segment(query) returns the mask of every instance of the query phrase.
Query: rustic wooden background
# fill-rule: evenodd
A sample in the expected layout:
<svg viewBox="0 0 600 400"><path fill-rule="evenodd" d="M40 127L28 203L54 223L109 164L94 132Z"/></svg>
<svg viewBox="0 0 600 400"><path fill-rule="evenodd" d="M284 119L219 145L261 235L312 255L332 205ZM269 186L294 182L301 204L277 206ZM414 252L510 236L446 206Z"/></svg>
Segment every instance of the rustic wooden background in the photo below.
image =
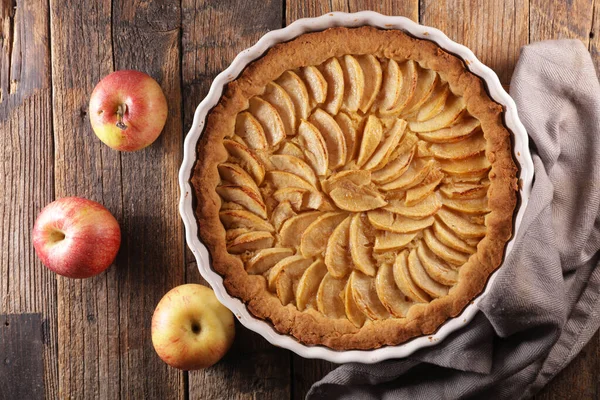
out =
<svg viewBox="0 0 600 400"><path fill-rule="evenodd" d="M228 65L239 51L253 44L264 32L281 27L299 18L317 16L330 11L356 11L369 9L392 15L403 15L423 24L438 27L451 38L470 47L481 60L495 70L504 84L508 86L520 47L532 41L557 38L578 38L588 46L597 65L600 61L600 6L592 0L547 1L537 0L407 0L403 1L333 0L285 1L281 0L231 1L182 0L168 1L122 0L0 0L0 331L0 398L45 397L49 398L218 399L302 399L311 384L335 367L330 363L303 359L269 344L260 337L239 326L235 345L222 362L208 370L188 373L166 367L154 353L150 339L150 319L156 303L167 290L184 282L201 282L193 257L184 244L184 231L177 209L179 194L176 175L182 158L182 144L196 107L207 92L214 76ZM69 195L84 196L107 205L121 223L124 241L114 266L99 276L85 281L60 278L43 268L33 251L30 232L38 211L53 199ZM87 114L89 95L100 78L118 69L136 69L147 72L159 81L168 99L170 116L163 134L153 146L135 153L118 153L100 143L91 130ZM600 339L597 333L582 352L537 398L542 399L591 399L600 397ZM11 360L9 354L23 348L25 360ZM16 375L18 368L27 370L29 375Z"/></svg>

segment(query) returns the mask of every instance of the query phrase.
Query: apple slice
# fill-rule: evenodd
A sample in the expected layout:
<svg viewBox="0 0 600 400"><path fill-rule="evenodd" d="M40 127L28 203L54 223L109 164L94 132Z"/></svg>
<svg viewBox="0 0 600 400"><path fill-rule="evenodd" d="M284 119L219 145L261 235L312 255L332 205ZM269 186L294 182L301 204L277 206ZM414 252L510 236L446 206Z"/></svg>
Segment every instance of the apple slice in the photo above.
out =
<svg viewBox="0 0 600 400"><path fill-rule="evenodd" d="M321 254L326 250L327 242L336 227L346 218L347 214L343 212L329 212L322 215L309 225L302 234L300 250L303 255L307 258Z"/></svg>
<svg viewBox="0 0 600 400"><path fill-rule="evenodd" d="M433 298L438 298L447 295L449 289L448 287L437 282L430 277L425 270L418 257L415 248L409 253L408 260L408 269L413 282Z"/></svg>
<svg viewBox="0 0 600 400"><path fill-rule="evenodd" d="M218 169L221 179L231 184L241 186L247 187L254 191L260 197L260 192L258 187L250 175L242 168L239 165L230 163L224 163L218 165Z"/></svg>
<svg viewBox="0 0 600 400"><path fill-rule="evenodd" d="M317 128L308 121L302 120L299 126L298 133L298 139L304 149L306 157L318 176L321 176L326 174L329 163L329 158L327 146L325 140Z"/></svg>
<svg viewBox="0 0 600 400"><path fill-rule="evenodd" d="M378 253L382 253L399 250L405 247L417 236L418 232L410 233L399 233L387 231L382 231L378 230L375 237L375 242L373 250Z"/></svg>
<svg viewBox="0 0 600 400"><path fill-rule="evenodd" d="M223 199L221 199L221 204L220 211L240 210L244 210L246 209L242 206L236 203L232 202L223 201Z"/></svg>
<svg viewBox="0 0 600 400"><path fill-rule="evenodd" d="M468 214L484 214L490 212L488 204L488 198L484 197L472 199L449 199L444 197L442 200L443 204L448 208L457 211Z"/></svg>
<svg viewBox="0 0 600 400"><path fill-rule="evenodd" d="M430 296L418 286L416 285L411 276L408 267L408 251L402 251L396 258L393 267L393 274L394 280L397 286L404 295L415 302L422 303L426 303L430 301Z"/></svg>
<svg viewBox="0 0 600 400"><path fill-rule="evenodd" d="M353 271L349 278L352 290L352 294L356 304L360 311L372 320L378 320L385 319L390 317L389 313L378 298L375 286L375 279L362 273L359 271Z"/></svg>
<svg viewBox="0 0 600 400"><path fill-rule="evenodd" d="M431 94L429 98L423 103L418 112L416 118L417 121L425 121L430 119L439 114L443 110L450 92L448 85L439 81L438 84Z"/></svg>
<svg viewBox="0 0 600 400"><path fill-rule="evenodd" d="M419 137L428 142L440 145L440 146L432 146L433 150L443 154L443 147L440 148L441 144L453 143L461 141L466 139L473 135L480 127L480 123L477 119L469 117L463 117L452 126L429 132L420 132ZM457 143L454 147L458 147Z"/></svg>
<svg viewBox="0 0 600 400"><path fill-rule="evenodd" d="M434 157L442 159L448 159L459 160L476 156L484 152L486 148L486 141L483 136L483 134L477 134L455 143L436 143L429 146L429 150L433 155Z"/></svg>
<svg viewBox="0 0 600 400"><path fill-rule="evenodd" d="M477 251L476 247L471 245L464 240L457 236L452 230L448 229L445 225L438 221L435 221L433 225L433 231L437 239L444 244L456 250L469 254L473 254ZM477 243L479 240L477 238Z"/></svg>
<svg viewBox="0 0 600 400"><path fill-rule="evenodd" d="M407 124L406 120L396 119L387 133L386 131L385 137L378 146L369 160L364 166L364 168L369 170L380 169L386 165L389 160L392 153L402 138Z"/></svg>
<svg viewBox="0 0 600 400"><path fill-rule="evenodd" d="M441 170L449 174L464 177L478 177L486 175L491 166L485 154L481 154L481 155L464 159L465 160L440 160Z"/></svg>
<svg viewBox="0 0 600 400"><path fill-rule="evenodd" d="M296 215L296 213L293 208L289 201L285 201L280 203L279 203L271 213L271 220L273 224L276 231L279 231L284 223L285 222Z"/></svg>
<svg viewBox="0 0 600 400"><path fill-rule="evenodd" d="M229 242L233 240L242 234L250 232L247 228L238 228L234 229L230 229L226 231L226 236L225 234L226 242Z"/></svg>
<svg viewBox="0 0 600 400"><path fill-rule="evenodd" d="M220 195L223 200L236 203L243 206L249 211L254 213L263 219L267 219L267 212L266 207L260 195L259 195L247 187L234 185L221 185L216 188L216 192Z"/></svg>
<svg viewBox="0 0 600 400"><path fill-rule="evenodd" d="M327 193L331 192L333 189L347 185L348 183L352 183L357 186L361 186L368 185L371 181L371 172L364 170L345 170L333 174L327 179L321 182L321 186L323 190Z"/></svg>
<svg viewBox="0 0 600 400"><path fill-rule="evenodd" d="M305 189L294 187L286 187L278 190L273 193L273 198L279 203L288 202L296 213L303 210L304 195L309 192Z"/></svg>
<svg viewBox="0 0 600 400"><path fill-rule="evenodd" d="M358 307L353 297L351 281L349 278L343 292L344 307L347 318L357 327L363 326L366 320L366 316Z"/></svg>
<svg viewBox="0 0 600 400"><path fill-rule="evenodd" d="M227 244L227 251L232 254L241 254L246 252L250 252L270 247L273 245L274 238L271 233L267 232L256 231L245 233L238 236Z"/></svg>
<svg viewBox="0 0 600 400"><path fill-rule="evenodd" d="M352 217L348 216L345 220L340 223L333 231L327 242L325 253L325 263L331 276L337 278L342 278L350 272L353 264L350 250L349 239L350 241L349 233L350 225Z"/></svg>
<svg viewBox="0 0 600 400"><path fill-rule="evenodd" d="M450 211L443 206L438 212L438 217L453 231L463 238L480 238L486 235L487 229L485 225L476 224Z"/></svg>
<svg viewBox="0 0 600 400"><path fill-rule="evenodd" d="M433 91L438 81L438 74L433 70L421 68L417 64L417 81L412 98L410 100L406 105L402 112L402 115L407 115L419 109L429 97Z"/></svg>
<svg viewBox="0 0 600 400"><path fill-rule="evenodd" d="M334 117L343 134L345 139L347 150L346 148L346 153L347 157L345 162L347 163L354 159L358 148L359 141L358 136L357 123L345 113L341 112Z"/></svg>
<svg viewBox="0 0 600 400"><path fill-rule="evenodd" d="M449 268L447 264L430 251L430 250L421 240L417 248L417 255L423 267L429 276L434 280L443 285L450 286L454 285L458 279L458 273L456 270Z"/></svg>
<svg viewBox="0 0 600 400"><path fill-rule="evenodd" d="M269 222L262 219L255 214L245 210L227 210L219 212L219 216L222 223L226 229L245 228L252 230L274 232L274 227Z"/></svg>
<svg viewBox="0 0 600 400"><path fill-rule="evenodd" d="M402 82L399 95L394 106L386 110L380 110L382 115L398 115L403 110L413 97L417 83L417 71L415 62L411 60L408 60L399 65Z"/></svg>
<svg viewBox="0 0 600 400"><path fill-rule="evenodd" d="M279 170L297 175L305 181L309 182L311 185L316 186L317 182L317 178L314 172L310 166L305 162L301 159L297 157L288 155L271 155L270 160L273 164L276 169Z"/></svg>
<svg viewBox="0 0 600 400"><path fill-rule="evenodd" d="M295 187L304 189L310 191L315 189L315 187L297 175L287 172L274 170L272 171L268 171L266 175L265 180L271 182L276 189L279 189L289 187Z"/></svg>
<svg viewBox="0 0 600 400"><path fill-rule="evenodd" d="M325 102L323 108L329 113L333 115L337 114L341 108L344 97L344 74L341 66L337 58L333 57L322 63L321 71L323 76L327 82L327 93Z"/></svg>
<svg viewBox="0 0 600 400"><path fill-rule="evenodd" d="M279 115L283 123L284 131L287 136L291 136L295 135L296 123L296 116L293 102L291 98L284 88L274 82L270 82L265 86L265 91L261 97L273 106Z"/></svg>
<svg viewBox="0 0 600 400"><path fill-rule="evenodd" d="M359 108L365 115L374 103L380 91L383 78L383 74L380 62L378 60L375 56L368 54L370 55L362 55L357 58L364 75L364 89L361 103Z"/></svg>
<svg viewBox="0 0 600 400"><path fill-rule="evenodd" d="M433 193L444 177L443 173L441 173L437 168L432 168L427 176L424 180L421 185L410 189L406 191L406 196L404 202L406 206L412 206L420 202L428 196L429 196Z"/></svg>
<svg viewBox="0 0 600 400"><path fill-rule="evenodd" d="M451 125L458 119L466 108L466 104L463 98L452 96L447 102L442 112L430 119L423 121L412 121L408 124L412 132L429 132L441 129Z"/></svg>
<svg viewBox="0 0 600 400"><path fill-rule="evenodd" d="M329 194L336 206L346 211L357 212L372 210L382 207L388 204L378 192L368 186L358 186L350 182L346 182L344 185L334 188Z"/></svg>
<svg viewBox="0 0 600 400"><path fill-rule="evenodd" d="M375 276L376 272L376 264L372 256L372 235L366 222L362 220L361 214L358 213L353 216L350 224L349 237L350 252L352 257L353 263L356 269L370 276Z"/></svg>
<svg viewBox="0 0 600 400"><path fill-rule="evenodd" d="M344 109L353 112L357 111L361 105L363 100L365 88L365 76L360 64L356 58L351 55L344 55L342 65L343 77L346 84L345 87L343 105Z"/></svg>
<svg viewBox="0 0 600 400"><path fill-rule="evenodd" d="M383 127L381 121L376 117L370 114L363 130L363 134L356 166L360 168L369 160L377 148L381 141L383 136Z"/></svg>
<svg viewBox="0 0 600 400"><path fill-rule="evenodd" d="M386 164L386 166L376 171L373 171L372 176L373 181L377 183L387 183L398 178L407 171L416 152L415 147L419 139L412 132L407 132L390 157L391 161Z"/></svg>
<svg viewBox="0 0 600 400"><path fill-rule="evenodd" d="M309 118L309 122L318 129L324 139L327 149L329 165L329 168L333 170L344 165L346 161L347 151L344 134L334 119L326 112L317 108Z"/></svg>
<svg viewBox="0 0 600 400"><path fill-rule="evenodd" d="M280 147L277 152L277 154L282 155L288 155L296 157L302 159L304 158L304 154L297 145L289 141L285 141Z"/></svg>
<svg viewBox="0 0 600 400"><path fill-rule="evenodd" d="M307 66L302 69L302 74L307 87L310 99L312 99L311 105L313 108L316 104L320 104L326 101L327 93L327 81L318 69L314 66Z"/></svg>
<svg viewBox="0 0 600 400"><path fill-rule="evenodd" d="M242 138L252 149L263 149L267 148L268 144L264 131L258 120L247 111L244 111L239 113L236 119L235 134Z"/></svg>
<svg viewBox="0 0 600 400"><path fill-rule="evenodd" d="M308 209L324 211L333 211L336 209L329 200L325 198L325 197L322 193L314 191L306 193L303 200L303 209Z"/></svg>
<svg viewBox="0 0 600 400"><path fill-rule="evenodd" d="M316 260L306 269L297 284L296 292L296 307L301 311L305 310L308 307L317 308L316 297L321 282L327 272L327 268L322 260Z"/></svg>
<svg viewBox="0 0 600 400"><path fill-rule="evenodd" d="M392 232L403 233L415 232L426 228L432 225L434 221L434 217L428 217L421 219L412 219L391 212L386 210L378 209L379 210L374 210L367 213L369 221L375 228Z"/></svg>
<svg viewBox="0 0 600 400"><path fill-rule="evenodd" d="M308 92L306 86L300 77L295 72L288 70L279 77L276 82L287 92L291 99L296 113L296 120L307 119L310 111Z"/></svg>
<svg viewBox="0 0 600 400"><path fill-rule="evenodd" d="M265 168L261 161L245 146L235 141L228 139L224 139L223 142L224 146L231 158L229 162L238 164L245 170L246 170L256 183L258 186L262 183L265 173Z"/></svg>
<svg viewBox="0 0 600 400"><path fill-rule="evenodd" d="M406 172L396 179L380 186L381 189L385 191L398 190L404 190L409 189L422 183L429 174L435 164L435 160L413 159L413 160Z"/></svg>
<svg viewBox="0 0 600 400"><path fill-rule="evenodd" d="M248 111L259 121L264 131L270 146L274 146L280 143L286 136L284 125L280 116L276 109L269 103L259 97L252 97L249 101L249 107Z"/></svg>
<svg viewBox="0 0 600 400"><path fill-rule="evenodd" d="M400 318L405 317L409 308L414 304L408 298L397 286L394 279L393 268L391 265L386 263L381 265L377 273L375 280L375 287L378 298L391 315Z"/></svg>
<svg viewBox="0 0 600 400"><path fill-rule="evenodd" d="M383 82L378 105L379 110L382 114L386 111L391 110L398 101L401 92L403 76L402 75L398 64L394 59L390 59L385 67L383 71Z"/></svg>
<svg viewBox="0 0 600 400"><path fill-rule="evenodd" d="M342 279L337 279L328 272L323 278L318 289L316 299L318 312L320 312L329 318L335 319L346 318L344 303L342 299L346 280Z"/></svg>
<svg viewBox="0 0 600 400"><path fill-rule="evenodd" d="M249 260L245 263L245 268L248 274L257 275L263 274L270 269L276 264L283 259L293 255L293 250L288 248L267 248L260 250Z"/></svg>
<svg viewBox="0 0 600 400"><path fill-rule="evenodd" d="M489 182L483 183L453 183L447 183L440 186L440 192L446 197L452 199L472 199L479 198L485 196L489 188Z"/></svg>
<svg viewBox="0 0 600 400"><path fill-rule="evenodd" d="M301 255L293 255L282 259L275 264L266 274L267 281L267 285L269 290L274 292L276 289L277 280L280 274L282 274L285 269L288 268L292 271L296 271L301 270L300 276L306 268L312 264L313 260L308 259L304 259Z"/></svg>
<svg viewBox="0 0 600 400"><path fill-rule="evenodd" d="M312 264L312 260L308 259L295 259L299 256L293 256L282 260L272 268L269 274L269 282L271 279L271 272L279 270L276 274L273 280L274 290L281 302L284 306L292 302L295 298L295 290L299 279L307 268ZM280 264L291 258L293 259L292 261L287 263L281 268Z"/></svg>
<svg viewBox="0 0 600 400"><path fill-rule="evenodd" d="M432 192L430 195L420 202L410 206L405 205L404 201L397 199L390 200L388 205L384 207L384 209L403 216L411 218L420 219L434 215L442 206L442 203L437 194Z"/></svg>
<svg viewBox="0 0 600 400"><path fill-rule="evenodd" d="M312 212L305 212L292 217L283 223L280 232L280 245L286 247L295 247L300 245L302 235L308 226L316 219L324 213L317 211Z"/></svg>

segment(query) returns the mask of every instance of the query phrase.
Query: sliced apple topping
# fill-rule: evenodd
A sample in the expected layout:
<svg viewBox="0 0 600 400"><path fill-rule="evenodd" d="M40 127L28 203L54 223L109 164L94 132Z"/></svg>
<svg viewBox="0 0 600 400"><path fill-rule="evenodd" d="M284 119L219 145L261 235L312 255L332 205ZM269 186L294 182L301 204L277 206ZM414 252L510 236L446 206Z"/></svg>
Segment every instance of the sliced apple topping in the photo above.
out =
<svg viewBox="0 0 600 400"><path fill-rule="evenodd" d="M324 213L317 211L312 212L305 212L292 217L283 223L280 232L280 244L285 247L295 247L300 245L302 235L308 226L320 216Z"/></svg>
<svg viewBox="0 0 600 400"><path fill-rule="evenodd" d="M232 254L238 254L255 251L261 249L272 247L274 239L271 233L267 232L248 232L238 236L227 244L227 251Z"/></svg>
<svg viewBox="0 0 600 400"><path fill-rule="evenodd" d="M480 127L480 123L477 119L470 117L462 118L453 125L445 128L428 132L420 132L419 137L428 142L439 144L453 143L461 141L473 135ZM438 147L433 146L433 151L442 152L444 147L436 146Z"/></svg>
<svg viewBox="0 0 600 400"><path fill-rule="evenodd" d="M277 154L282 155L288 155L296 157L302 159L304 158L304 154L300 148L295 144L291 142L287 141L282 144L277 152Z"/></svg>
<svg viewBox="0 0 600 400"><path fill-rule="evenodd" d="M484 152L486 147L486 141L483 136L483 134L476 134L478 135L473 135L466 139L456 143L433 144L428 148L436 158L458 160L475 156Z"/></svg>
<svg viewBox="0 0 600 400"><path fill-rule="evenodd" d="M331 235L336 227L346 218L347 214L342 212L330 212L322 215L309 225L302 234L300 250L305 257L310 257L315 256L324 252L326 248L328 239Z"/></svg>
<svg viewBox="0 0 600 400"><path fill-rule="evenodd" d="M321 193L312 191L305 194L303 201L303 209L308 209L324 211L332 211L336 209L329 200L325 198L325 196Z"/></svg>
<svg viewBox="0 0 600 400"><path fill-rule="evenodd" d="M440 81L436 87L433 91L428 99L423 103L418 112L416 118L417 121L425 121L430 119L439 114L443 110L450 92L448 85Z"/></svg>
<svg viewBox="0 0 600 400"><path fill-rule="evenodd" d="M316 296L317 308L319 312L330 318L337 319L346 317L343 298L343 293L346 281L345 279L338 279L327 272L321 281Z"/></svg>
<svg viewBox="0 0 600 400"><path fill-rule="evenodd" d="M346 110L354 112L358 110L362 103L365 89L365 77L361 66L357 59L351 55L344 55L342 65L344 81L346 82L344 94L343 107Z"/></svg>
<svg viewBox="0 0 600 400"><path fill-rule="evenodd" d="M345 185L333 189L329 194L336 206L346 211L357 212L372 210L385 206L387 203L381 195L375 190L368 186L358 186L348 181Z"/></svg>
<svg viewBox="0 0 600 400"><path fill-rule="evenodd" d="M294 187L286 187L278 190L273 193L273 198L279 203L288 202L296 213L303 210L304 196L309 192L305 189Z"/></svg>
<svg viewBox="0 0 600 400"><path fill-rule="evenodd" d="M421 219L416 219L408 218L398 214L385 210L377 209L379 210L374 210L367 213L369 221L375 228L392 232L403 233L415 232L426 228L432 225L434 221L434 217L428 217Z"/></svg>
<svg viewBox="0 0 600 400"><path fill-rule="evenodd" d="M403 294L413 301L422 303L430 301L430 296L418 286L414 282L409 271L408 264L408 251L402 251L396 258L393 267L393 274L394 280L397 286Z"/></svg>
<svg viewBox="0 0 600 400"><path fill-rule="evenodd" d="M389 160L391 155L403 136L407 123L405 120L400 119L396 119L388 132L386 132L385 136L374 152L372 156L364 166L365 169L373 170L374 169L380 169L386 165Z"/></svg>
<svg viewBox="0 0 600 400"><path fill-rule="evenodd" d="M357 123L350 117L345 113L341 112L334 117L343 134L345 139L346 147L346 161L347 163L354 159L358 148L359 140L358 136Z"/></svg>
<svg viewBox="0 0 600 400"><path fill-rule="evenodd" d="M425 242L431 251L439 257L448 263L452 264L454 267L462 265L468 261L469 257L468 255L458 251L444 244L436 238L431 229L426 229L423 236Z"/></svg>
<svg viewBox="0 0 600 400"><path fill-rule="evenodd" d="M327 147L325 140L317 128L308 121L302 120L299 126L298 133L298 139L304 150L306 157L317 174L317 175L321 176L326 174L329 162L329 157Z"/></svg>
<svg viewBox="0 0 600 400"><path fill-rule="evenodd" d="M291 136L295 135L296 125L296 116L293 103L291 98L284 88L274 82L268 83L262 96L262 98L271 104L275 109L279 115L283 124L285 133L287 136Z"/></svg>
<svg viewBox="0 0 600 400"><path fill-rule="evenodd" d="M266 173L265 180L271 182L276 189L291 187L295 187L300 188L307 190L315 190L314 186L299 176L292 173L277 170L273 170Z"/></svg>
<svg viewBox="0 0 600 400"><path fill-rule="evenodd" d="M415 154L415 149L414 145L418 142L416 136L408 132L404 137L396 150L391 155L391 161L388 162L386 166L372 173L372 178L374 182L384 184L399 178L402 175L408 170Z"/></svg>
<svg viewBox="0 0 600 400"><path fill-rule="evenodd" d="M271 155L269 159L273 164L276 169L294 174L298 176L315 187L317 183L317 178L312 168L305 162L301 159L297 157L289 155Z"/></svg>
<svg viewBox="0 0 600 400"><path fill-rule="evenodd" d="M375 287L378 298L391 315L400 318L405 317L409 308L414 304L397 286L394 279L393 268L391 265L386 263L380 266L375 279Z"/></svg>
<svg viewBox="0 0 600 400"><path fill-rule="evenodd" d="M329 168L333 170L344 165L346 161L347 151L344 134L335 120L326 112L317 108L309 118L309 122L318 129L324 139L327 149L328 154Z"/></svg>
<svg viewBox="0 0 600 400"><path fill-rule="evenodd" d="M375 279L360 272L355 270L350 274L349 282L351 282L352 294L357 306L369 319L374 320L386 319L390 317L389 313L378 298L375 286Z"/></svg>
<svg viewBox="0 0 600 400"><path fill-rule="evenodd" d="M268 278L269 288L273 291L275 291L282 304L286 305L294 301L298 281L307 268L312 264L313 260L311 259L305 259L300 256L292 256L284 259L279 262L269 271Z"/></svg>
<svg viewBox="0 0 600 400"><path fill-rule="evenodd" d="M394 59L390 59L385 67L383 71L383 82L378 105L379 111L383 113L392 109L397 103L400 96L402 85L402 75L398 64Z"/></svg>
<svg viewBox="0 0 600 400"><path fill-rule="evenodd" d="M321 70L324 77L327 82L327 93L325 102L323 108L329 113L333 115L337 114L341 108L344 97L344 74L338 58L332 57L323 64Z"/></svg>
<svg viewBox="0 0 600 400"><path fill-rule="evenodd" d="M321 282L327 271L327 269L323 261L319 259L312 263L305 271L297 283L296 292L296 306L301 312L308 307L315 309L317 309L316 296Z"/></svg>
<svg viewBox="0 0 600 400"><path fill-rule="evenodd" d="M368 185L371 181L371 172L364 170L347 170L332 174L329 178L321 182L322 189L327 193L331 192L333 189L344 186L348 183L352 183L357 186L361 186Z"/></svg>
<svg viewBox="0 0 600 400"><path fill-rule="evenodd" d="M413 160L406 172L396 179L380 186L381 189L385 191L398 190L404 190L409 189L423 182L435 164L435 160L413 159Z"/></svg>
<svg viewBox="0 0 600 400"><path fill-rule="evenodd" d="M443 285L450 286L454 285L458 279L458 272L455 270L448 267L448 264L441 260L421 241L417 247L417 254L422 265L429 276L436 281Z"/></svg>
<svg viewBox="0 0 600 400"><path fill-rule="evenodd" d="M461 115L466 108L466 104L463 98L453 96L448 99L443 111L434 117L425 121L412 121L408 124L412 132L429 132L441 129L449 126L455 122Z"/></svg>
<svg viewBox="0 0 600 400"><path fill-rule="evenodd" d="M436 298L444 296L448 293L448 287L439 283L431 278L427 273L417 255L417 251L414 249L409 253L408 260L408 269L413 282L433 298Z"/></svg>
<svg viewBox="0 0 600 400"><path fill-rule="evenodd" d="M357 58L364 75L364 88L362 100L359 108L363 113L367 113L368 111L374 103L380 90L382 84L383 76L381 65L375 56L371 55L362 55Z"/></svg>
<svg viewBox="0 0 600 400"><path fill-rule="evenodd" d="M350 224L349 239L351 256L356 269L370 276L375 276L376 272L376 265L372 255L373 240L369 237L372 236L367 222L363 221L362 214L358 213L353 216Z"/></svg>
<svg viewBox="0 0 600 400"><path fill-rule="evenodd" d="M221 185L216 188L217 193L226 201L234 202L243 206L249 211L254 213L260 217L266 219L267 215L266 207L261 197L255 192L253 190L243 186L231 185Z"/></svg>
<svg viewBox="0 0 600 400"><path fill-rule="evenodd" d="M260 123L264 131L270 146L274 146L280 143L284 139L286 134L283 122L277 110L269 103L259 97L252 97L249 102L249 111Z"/></svg>
<svg viewBox="0 0 600 400"><path fill-rule="evenodd" d="M406 206L411 206L416 204L420 202L428 196L430 196L435 190L442 180L444 176L438 169L432 168L427 176L424 180L421 185L412 188L406 191L406 196L404 201Z"/></svg>
<svg viewBox="0 0 600 400"><path fill-rule="evenodd" d="M433 215L443 206L437 194L432 192L431 194L421 201L408 207L402 200L395 199L390 201L388 205L384 207L384 209L403 216L418 219L428 217Z"/></svg>
<svg viewBox="0 0 600 400"><path fill-rule="evenodd" d="M417 236L418 232L408 233L400 233L385 231L377 230L375 238L375 242L373 250L378 253L382 253L399 250L405 247Z"/></svg>
<svg viewBox="0 0 600 400"><path fill-rule="evenodd" d="M218 169L221 179L229 183L234 185L243 186L247 187L251 189L260 197L260 192L257 185L252 178L246 171L236 164L228 163L223 163L218 166Z"/></svg>
<svg viewBox="0 0 600 400"><path fill-rule="evenodd" d="M480 197L482 198L468 199L454 199L442 198L442 202L447 208L464 213L469 214L482 214L490 212L488 205L488 201L487 197Z"/></svg>
<svg viewBox="0 0 600 400"><path fill-rule="evenodd" d="M244 112L239 113L236 119L235 132L238 137L241 137L250 148L257 149L263 149L267 148L268 144L263 128L257 119L245 110Z"/></svg>
<svg viewBox="0 0 600 400"><path fill-rule="evenodd" d="M259 160L247 147L235 141L226 138L223 142L224 146L232 159L230 162L238 164L245 170L246 170L258 185L260 185L264 179L265 171L264 165Z"/></svg>
<svg viewBox="0 0 600 400"><path fill-rule="evenodd" d="M358 158L356 163L357 167L361 167L368 161L375 151L380 143L383 136L383 127L381 121L376 117L370 114L364 128Z"/></svg>
<svg viewBox="0 0 600 400"><path fill-rule="evenodd" d="M288 94L293 102L297 120L303 119L307 119L310 111L308 92L306 86L300 77L295 72L287 70L276 81Z"/></svg>
<svg viewBox="0 0 600 400"><path fill-rule="evenodd" d="M458 234L461 238L480 238L486 235L486 227L483 225L476 224L450 211L443 207L438 212L437 216L452 230Z"/></svg>
<svg viewBox="0 0 600 400"><path fill-rule="evenodd" d="M310 99L315 103L310 105L313 107L318 104L325 103L327 96L327 82L320 71L316 67L312 66L308 66L303 68L302 69L302 74L307 87Z"/></svg>
<svg viewBox="0 0 600 400"><path fill-rule="evenodd" d="M269 222L259 217L254 213L244 210L225 210L219 212L219 216L222 223L226 229L246 228L252 230L274 232L274 227Z"/></svg>
<svg viewBox="0 0 600 400"><path fill-rule="evenodd" d="M436 85L438 79L438 75L435 71L428 69L424 69L416 65L417 80L413 95L402 111L402 115L407 115L419 109L432 93Z"/></svg>
<svg viewBox="0 0 600 400"><path fill-rule="evenodd" d="M352 291L352 286L351 281L352 280L348 279L343 293L344 305L345 312L348 319L351 322L357 327L361 327L365 323L366 319L365 315L358 307L354 299Z"/></svg>
<svg viewBox="0 0 600 400"><path fill-rule="evenodd" d="M403 110L413 97L417 83L417 71L415 62L411 60L407 60L399 66L402 78L402 82L399 95L393 107L385 110L380 110L381 114L386 115L398 115Z"/></svg>
<svg viewBox="0 0 600 400"><path fill-rule="evenodd" d="M449 183L446 183L440 186L440 192L446 197L452 199L472 199L479 198L485 196L488 190L489 186L489 182L481 183L458 183L453 182Z"/></svg>
<svg viewBox="0 0 600 400"><path fill-rule="evenodd" d="M350 271L353 264L351 255L349 242L350 238L349 233L350 225L352 217L348 216L345 220L340 223L333 231L331 235L328 239L325 254L325 263L330 275L336 278L341 278L347 275Z"/></svg>
<svg viewBox="0 0 600 400"><path fill-rule="evenodd" d="M471 245L464 240L457 236L453 231L448 228L442 223L436 220L433 225L433 231L437 239L444 244L454 249L468 254L472 254L476 252L476 247ZM477 243L479 240L477 238Z"/></svg>
<svg viewBox="0 0 600 400"><path fill-rule="evenodd" d="M237 228L233 229L230 229L226 231L226 236L225 234L226 242L230 242L231 241L240 235L246 233L251 232L246 228Z"/></svg>
<svg viewBox="0 0 600 400"><path fill-rule="evenodd" d="M441 170L449 174L464 177L479 177L486 174L491 167L491 165L484 153L480 155L461 160L440 160Z"/></svg>
<svg viewBox="0 0 600 400"><path fill-rule="evenodd" d="M256 253L252 258L248 260L245 266L246 271L250 274L259 275L264 273L270 269L276 264L283 259L292 256L294 252L292 249L284 248L266 248L256 252Z"/></svg>
<svg viewBox="0 0 600 400"><path fill-rule="evenodd" d="M293 208L289 201L285 201L278 204L272 212L271 215L271 219L273 223L274 228L279 231L284 223L285 222L296 215L296 213Z"/></svg>

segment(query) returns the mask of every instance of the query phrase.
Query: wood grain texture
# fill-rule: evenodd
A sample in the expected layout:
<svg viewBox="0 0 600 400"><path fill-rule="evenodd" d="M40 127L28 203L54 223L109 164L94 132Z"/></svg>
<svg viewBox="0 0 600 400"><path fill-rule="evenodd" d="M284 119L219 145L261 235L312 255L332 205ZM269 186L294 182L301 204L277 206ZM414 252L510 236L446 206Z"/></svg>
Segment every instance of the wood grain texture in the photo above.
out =
<svg viewBox="0 0 600 400"><path fill-rule="evenodd" d="M593 23L592 27L589 33L589 47L591 55L595 65L597 76L600 76L600 1L594 0L592 21Z"/></svg>
<svg viewBox="0 0 600 400"><path fill-rule="evenodd" d="M593 4L593 0L548 1L540 0L530 0L530 42L544 40L568 38L580 39L587 46L592 26Z"/></svg>
<svg viewBox="0 0 600 400"><path fill-rule="evenodd" d="M267 31L280 28L282 24L283 3L278 0L256 2L253 7L241 0L229 2L188 0L182 0L182 76L183 90L184 132L189 131L196 107L206 94L215 76L229 65L237 53L253 44ZM236 331L236 339L232 348L224 359L209 370L190 372L188 381L189 399L282 399L289 398L290 388L290 355L288 351L272 346L258 335L237 324ZM206 283L199 275L192 252L186 251L188 266L187 282Z"/></svg>
<svg viewBox="0 0 600 400"><path fill-rule="evenodd" d="M49 23L48 4L46 0L28 0L18 2L0 1L0 216L0 314L40 313L43 320L43 356L45 379L45 394L48 399L58 390L56 281L54 274L42 266L33 249L31 231L35 220L42 207L54 199L53 171L52 108L51 97Z"/></svg>

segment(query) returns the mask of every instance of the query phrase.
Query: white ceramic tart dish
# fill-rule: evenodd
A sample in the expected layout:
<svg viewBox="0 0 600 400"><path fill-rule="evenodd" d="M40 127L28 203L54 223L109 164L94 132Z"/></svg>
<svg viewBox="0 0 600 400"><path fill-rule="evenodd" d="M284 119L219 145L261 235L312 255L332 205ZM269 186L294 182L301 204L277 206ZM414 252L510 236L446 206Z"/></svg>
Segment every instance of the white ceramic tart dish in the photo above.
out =
<svg viewBox="0 0 600 400"><path fill-rule="evenodd" d="M473 318L479 302L493 284L501 258L510 252L531 190L533 171L527 135L517 116L516 106L492 71L478 61L470 50L449 40L443 33L401 17L387 17L370 11L352 14L336 13L297 21L286 28L265 34L256 45L244 51L214 81L206 98L198 107L184 146L184 159L179 175L181 190L180 211L185 224L187 241L197 260L200 273L210 283L220 301L246 326L273 343L308 358L320 358L340 363L353 361L367 363L407 356L418 349L435 344ZM518 164L518 204L513 216L515 168ZM369 26L373 28L327 30L334 27L354 28ZM320 32L292 40L308 32Z"/></svg>

